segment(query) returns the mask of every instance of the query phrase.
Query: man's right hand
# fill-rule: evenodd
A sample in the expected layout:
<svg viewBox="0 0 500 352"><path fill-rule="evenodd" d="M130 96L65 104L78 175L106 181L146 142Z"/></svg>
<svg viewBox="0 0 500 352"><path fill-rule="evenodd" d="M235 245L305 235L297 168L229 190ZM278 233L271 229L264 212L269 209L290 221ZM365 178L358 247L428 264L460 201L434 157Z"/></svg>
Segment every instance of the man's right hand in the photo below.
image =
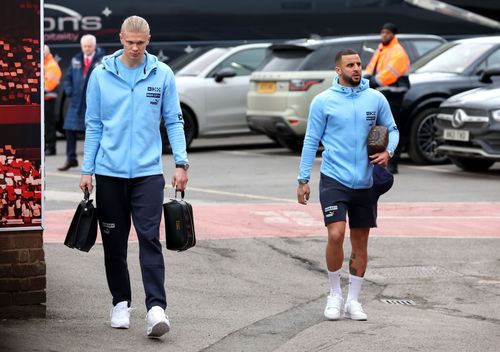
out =
<svg viewBox="0 0 500 352"><path fill-rule="evenodd" d="M307 205L307 201L309 200L310 193L310 189L309 184L305 183L307 184L299 184L297 190L297 195L298 203L305 205Z"/></svg>
<svg viewBox="0 0 500 352"><path fill-rule="evenodd" d="M80 189L84 192L86 187L88 189L89 193L92 193L93 188L92 181L92 175L82 174L81 177L80 185Z"/></svg>

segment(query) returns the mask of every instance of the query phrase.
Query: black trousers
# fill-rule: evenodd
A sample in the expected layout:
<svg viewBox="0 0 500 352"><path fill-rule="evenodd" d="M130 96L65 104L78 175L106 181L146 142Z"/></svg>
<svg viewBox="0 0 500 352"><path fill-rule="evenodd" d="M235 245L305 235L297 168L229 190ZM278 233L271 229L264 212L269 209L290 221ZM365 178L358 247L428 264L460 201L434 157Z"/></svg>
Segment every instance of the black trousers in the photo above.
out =
<svg viewBox="0 0 500 352"><path fill-rule="evenodd" d="M402 148L405 144L407 140L407 132L402 130L403 123L401 111L403 99L406 92L393 92L386 90L380 92L382 92L387 99L391 108L391 112L393 116L400 133L400 138L398 146L394 152L394 156L390 159L390 163L396 166L399 162Z"/></svg>
<svg viewBox="0 0 500 352"><path fill-rule="evenodd" d="M44 111L44 117L45 139L45 150L51 152L56 152L56 132L55 109L55 105L56 99L51 99L49 100L45 100Z"/></svg>
<svg viewBox="0 0 500 352"><path fill-rule="evenodd" d="M66 150L67 160L68 162L77 161L77 153L76 155L77 141L78 131L70 130L65 130L66 142Z"/></svg>
<svg viewBox="0 0 500 352"><path fill-rule="evenodd" d="M144 289L146 296L145 303L148 310L155 305L166 309L165 276L165 268L161 244L159 238L159 228L162 214L163 190L165 183L163 175L157 175L128 179L96 175L96 200L105 258L105 265L107 281L113 300L113 306L122 301L131 302L132 296L127 260L128 239L132 220L137 233L139 244L139 257Z"/></svg>

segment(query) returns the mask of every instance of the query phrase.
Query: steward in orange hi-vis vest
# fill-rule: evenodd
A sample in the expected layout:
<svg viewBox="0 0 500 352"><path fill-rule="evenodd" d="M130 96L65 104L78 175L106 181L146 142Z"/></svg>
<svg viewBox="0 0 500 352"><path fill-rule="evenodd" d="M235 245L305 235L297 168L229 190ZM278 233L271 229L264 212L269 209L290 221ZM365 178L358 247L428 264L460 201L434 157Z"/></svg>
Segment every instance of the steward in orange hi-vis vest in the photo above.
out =
<svg viewBox="0 0 500 352"><path fill-rule="evenodd" d="M61 70L57 62L54 58L52 54L48 53L44 58L44 80L45 100L55 99L57 96L56 89L59 85L62 74Z"/></svg>
<svg viewBox="0 0 500 352"><path fill-rule="evenodd" d="M404 117L401 114L401 108L404 96L410 87L409 73L410 67L410 61L408 56L404 49L399 43L396 37L397 29L395 25L391 23L387 23L383 25L380 33L381 37L381 42L377 50L374 54L365 70L365 78L369 79L370 88L373 88L381 92L386 98L390 105L392 114L395 120L397 126L402 126ZM407 136L401 132L398 147L389 161L388 170L393 174L398 173L398 163L400 158L401 146L406 144Z"/></svg>
<svg viewBox="0 0 500 352"><path fill-rule="evenodd" d="M377 50L374 54L365 70L366 74L371 74L378 86L389 86L394 84L402 77L409 73L410 65L410 61L408 56L403 47L399 43L398 38L394 37L386 46L382 42L379 46Z"/></svg>

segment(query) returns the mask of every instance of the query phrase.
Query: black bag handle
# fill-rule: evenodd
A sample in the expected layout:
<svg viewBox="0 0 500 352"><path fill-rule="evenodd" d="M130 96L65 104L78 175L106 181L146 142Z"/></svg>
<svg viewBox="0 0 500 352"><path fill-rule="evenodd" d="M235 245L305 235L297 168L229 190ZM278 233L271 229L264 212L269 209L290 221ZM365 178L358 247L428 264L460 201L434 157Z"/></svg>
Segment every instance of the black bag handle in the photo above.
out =
<svg viewBox="0 0 500 352"><path fill-rule="evenodd" d="M185 191L180 191L176 189L175 192L175 199L177 199L177 193L180 192L181 194L181 200L183 200L185 196Z"/></svg>
<svg viewBox="0 0 500 352"><path fill-rule="evenodd" d="M87 187L85 187L84 192L84 200L87 201L89 200L90 196L90 192L89 192Z"/></svg>

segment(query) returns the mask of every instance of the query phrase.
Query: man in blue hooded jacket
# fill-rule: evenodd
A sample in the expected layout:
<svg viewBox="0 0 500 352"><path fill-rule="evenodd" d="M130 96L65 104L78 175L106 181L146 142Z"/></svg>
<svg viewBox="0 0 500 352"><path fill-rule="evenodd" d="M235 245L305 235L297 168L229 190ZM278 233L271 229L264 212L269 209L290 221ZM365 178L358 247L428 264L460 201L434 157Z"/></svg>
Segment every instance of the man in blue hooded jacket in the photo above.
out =
<svg viewBox="0 0 500 352"><path fill-rule="evenodd" d="M355 320L367 320L367 316L358 300L368 260L367 247L370 228L376 227L376 198L373 189L373 165L377 164L386 167L398 143L399 134L386 98L379 92L369 87L369 81L361 78L362 70L360 56L352 49L344 49L337 53L335 60L338 77L334 81L332 87L315 97L311 105L300 165L297 194L298 203L306 205L310 195L309 179L319 142L325 147L322 156L320 183L320 200L328 233L328 240L326 248L326 259L330 284L330 292L324 312L325 317L329 320L338 320L344 312L346 317ZM349 218L350 238L352 248L349 266L349 291L344 308L340 281L340 273L344 257L343 246L347 214ZM387 126L389 133L389 142L386 151L368 156L367 139L370 129L375 125Z"/></svg>
<svg viewBox="0 0 500 352"><path fill-rule="evenodd" d="M127 260L127 244L132 218L138 237L140 252L139 256L144 288L146 296L145 302L147 311L147 336L158 338L170 330L170 323L165 313L167 304L164 283L165 271L161 244L159 240L159 229L162 213L164 181L161 156L162 146L159 126L162 119L167 131L175 162L175 172L171 182L173 187L182 192L186 187L188 163L181 110L172 69L145 50L150 40L150 31L148 23L142 17L130 16L122 23L120 39L124 48L103 59L101 64L94 70L90 78L87 91L86 134L80 188L92 190L92 174L96 175L96 197L99 221L104 251L107 282L112 295L111 324L112 328L129 328L130 320L131 291Z"/></svg>

